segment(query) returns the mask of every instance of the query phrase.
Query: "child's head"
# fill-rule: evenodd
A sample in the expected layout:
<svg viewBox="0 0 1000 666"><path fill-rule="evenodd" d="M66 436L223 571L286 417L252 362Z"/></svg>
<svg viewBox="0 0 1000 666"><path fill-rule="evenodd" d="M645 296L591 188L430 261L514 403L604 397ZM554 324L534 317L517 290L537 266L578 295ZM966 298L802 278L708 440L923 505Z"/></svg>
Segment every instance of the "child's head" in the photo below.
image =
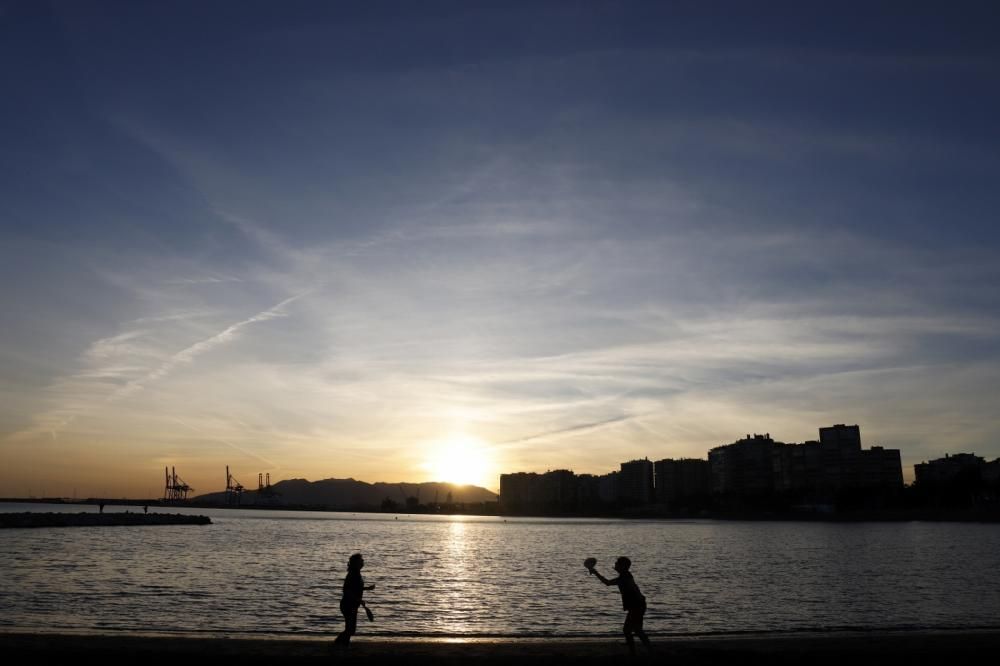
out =
<svg viewBox="0 0 1000 666"><path fill-rule="evenodd" d="M362 556L360 553L356 553L351 555L348 561L348 570L360 570L364 565L364 561Z"/></svg>
<svg viewBox="0 0 1000 666"><path fill-rule="evenodd" d="M624 556L620 556L616 561L613 567L615 570L621 573L628 572L631 566L631 562L629 558Z"/></svg>

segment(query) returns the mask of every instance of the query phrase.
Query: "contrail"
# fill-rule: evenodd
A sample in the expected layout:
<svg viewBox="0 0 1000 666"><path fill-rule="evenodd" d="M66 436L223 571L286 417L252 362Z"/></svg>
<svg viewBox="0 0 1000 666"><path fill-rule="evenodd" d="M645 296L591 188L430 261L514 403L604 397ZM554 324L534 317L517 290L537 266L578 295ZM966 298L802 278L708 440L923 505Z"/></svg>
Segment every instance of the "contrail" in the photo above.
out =
<svg viewBox="0 0 1000 666"><path fill-rule="evenodd" d="M535 442L542 441L555 437L567 436L581 432L595 430L612 425L625 422L639 417L640 415L625 415L600 421L575 425L555 430L497 443L495 446L510 447L535 443Z"/></svg>
<svg viewBox="0 0 1000 666"><path fill-rule="evenodd" d="M175 354L141 379L131 381L105 398L106 403L114 402L141 390L150 382L163 377L180 364L190 362L199 355L233 338L239 330L248 325L282 316L282 308L314 291L314 287L281 301L275 305L247 319L231 325L222 331L188 347ZM5 440L14 441L41 432L48 431L54 440L57 433L84 414L77 411L63 419L54 427L48 426L43 429L36 426L9 435Z"/></svg>
<svg viewBox="0 0 1000 666"><path fill-rule="evenodd" d="M112 402L143 389L145 385L166 375L178 365L191 362L197 356L211 349L232 339L239 330L248 325L282 316L281 309L290 303L308 294L309 290L283 300L274 306L238 323L231 325L221 332L194 344L178 352L143 378L131 381L123 387L109 396L106 401Z"/></svg>
<svg viewBox="0 0 1000 666"><path fill-rule="evenodd" d="M248 451L228 440L215 436L209 434L204 431L193 426L175 417L171 418L171 420L181 425L198 434L227 445L242 454L255 459L265 464L268 468L276 471L281 469L281 467L257 454Z"/></svg>

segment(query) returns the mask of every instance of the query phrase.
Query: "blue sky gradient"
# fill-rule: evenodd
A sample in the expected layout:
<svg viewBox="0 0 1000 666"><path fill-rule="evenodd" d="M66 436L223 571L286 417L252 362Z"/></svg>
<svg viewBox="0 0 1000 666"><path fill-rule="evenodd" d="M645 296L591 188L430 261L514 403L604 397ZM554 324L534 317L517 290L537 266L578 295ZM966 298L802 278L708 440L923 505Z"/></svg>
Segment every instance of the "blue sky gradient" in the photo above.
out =
<svg viewBox="0 0 1000 666"><path fill-rule="evenodd" d="M563 468L602 473L628 458L697 456L752 431L787 441L812 439L822 424L859 423L866 443L901 448L908 478L915 462L960 450L1000 457L1000 288L997 218L1000 165L1000 23L994 3L504 3L6 2L0 2L0 303L0 494L156 495L163 465L174 464L198 490L217 490L226 463L245 481L266 470L275 478L349 476L371 481L431 480L435 451L468 445L487 463L481 483L495 488L499 471Z"/></svg>

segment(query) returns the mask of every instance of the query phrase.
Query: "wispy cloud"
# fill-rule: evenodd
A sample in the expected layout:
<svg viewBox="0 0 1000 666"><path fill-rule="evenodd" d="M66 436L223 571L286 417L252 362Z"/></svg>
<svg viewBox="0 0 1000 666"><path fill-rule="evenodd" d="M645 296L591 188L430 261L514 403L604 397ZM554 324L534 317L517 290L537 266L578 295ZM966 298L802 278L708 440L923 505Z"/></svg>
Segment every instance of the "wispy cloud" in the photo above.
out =
<svg viewBox="0 0 1000 666"><path fill-rule="evenodd" d="M268 471L280 471L281 467L275 463L260 455L227 439L216 436L211 433L201 429L178 418L171 418L172 421L193 432L210 440L219 442L236 451L246 457L263 463Z"/></svg>
<svg viewBox="0 0 1000 666"><path fill-rule="evenodd" d="M212 284L218 284L230 282L243 282L242 278L223 276L225 277L184 278L182 279L174 279L166 280L164 284L175 285L189 285Z"/></svg>
<svg viewBox="0 0 1000 666"><path fill-rule="evenodd" d="M241 329L252 324L284 316L284 308L291 303L305 296L308 292L304 292L283 300L270 308L262 311L249 318L231 325L222 331L210 337L200 341L180 351L173 355L144 377L140 379L131 381L109 397L107 401L114 401L125 397L143 389L147 384L163 377L179 365L193 362L196 357L232 340Z"/></svg>
<svg viewBox="0 0 1000 666"><path fill-rule="evenodd" d="M142 390L150 384L165 377L180 365L192 363L197 357L232 340L247 326L285 316L285 307L306 296L308 292L303 292L287 298L253 316L230 325L221 331L164 358L162 352L147 339L148 330L132 330L97 340L84 353L82 359L86 369L55 381L49 388L49 393L56 402L56 406L34 417L35 425L31 428L11 434L7 439L19 441L43 431L54 438L78 419L126 398ZM147 321L169 321L175 317L147 318ZM102 390L109 386L114 389L102 396ZM133 364L123 364L121 359L128 359ZM146 367L151 360L154 364L150 370Z"/></svg>
<svg viewBox="0 0 1000 666"><path fill-rule="evenodd" d="M125 322L128 324L144 324L183 320L187 320L218 315L218 311L206 310L194 310L185 312L179 312L161 315L136 318Z"/></svg>
<svg viewBox="0 0 1000 666"><path fill-rule="evenodd" d="M497 443L496 446L504 448L520 447L555 441L578 434L586 432L593 432L614 425L629 421L638 417L640 415L629 415L611 418L596 422L571 425L557 430L529 435L521 438Z"/></svg>

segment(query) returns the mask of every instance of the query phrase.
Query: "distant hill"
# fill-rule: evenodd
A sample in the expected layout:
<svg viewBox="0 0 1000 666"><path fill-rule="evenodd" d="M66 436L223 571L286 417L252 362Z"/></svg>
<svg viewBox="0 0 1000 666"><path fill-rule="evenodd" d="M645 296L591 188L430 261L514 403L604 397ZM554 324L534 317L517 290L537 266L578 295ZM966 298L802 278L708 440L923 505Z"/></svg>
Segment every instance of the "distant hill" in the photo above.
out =
<svg viewBox="0 0 1000 666"><path fill-rule="evenodd" d="M293 479L281 481L272 485L273 497L258 497L258 491L244 491L241 504L298 505L340 507L378 507L387 498L400 505L405 504L407 497L416 497L421 504L448 502L449 492L453 503L469 503L495 502L499 499L496 494L482 487L438 482L410 483L370 483L349 479L328 479L310 482L304 479ZM192 501L207 503L225 503L225 491L196 496Z"/></svg>

